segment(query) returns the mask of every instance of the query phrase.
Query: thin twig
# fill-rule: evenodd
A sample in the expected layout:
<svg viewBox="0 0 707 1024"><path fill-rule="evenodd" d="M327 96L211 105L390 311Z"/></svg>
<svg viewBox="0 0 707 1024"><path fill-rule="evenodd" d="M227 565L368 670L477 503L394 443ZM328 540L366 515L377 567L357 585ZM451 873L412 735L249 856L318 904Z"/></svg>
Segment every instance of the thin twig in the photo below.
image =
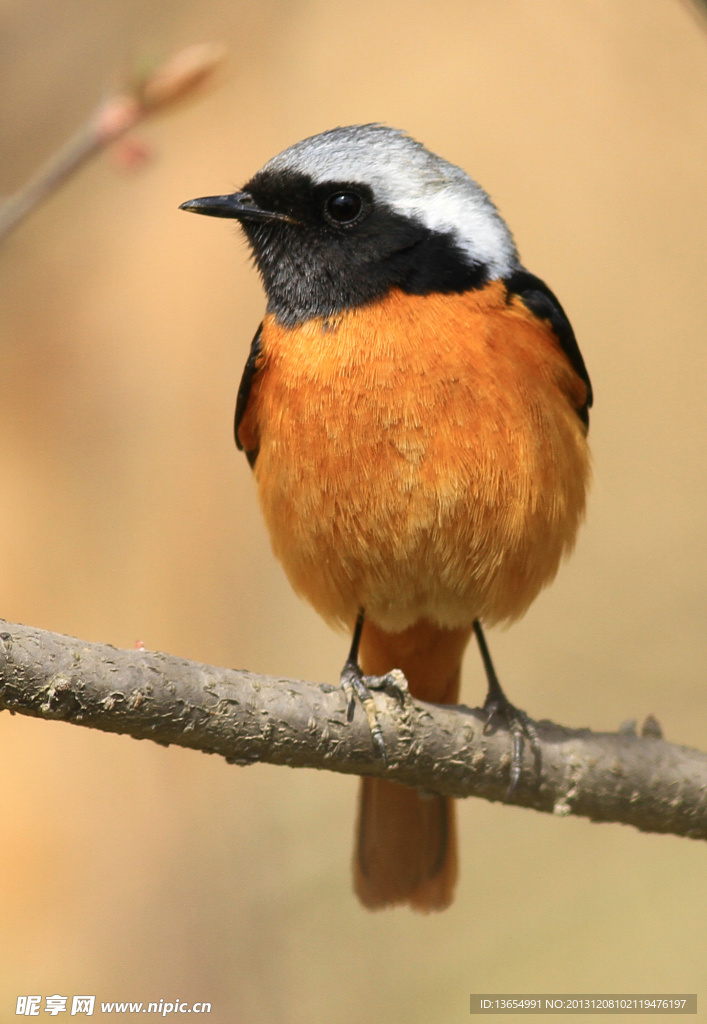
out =
<svg viewBox="0 0 707 1024"><path fill-rule="evenodd" d="M147 117L185 97L210 76L223 56L223 49L210 44L198 44L180 51L164 64L136 81L129 89L116 95L98 107L74 136L70 139L23 185L0 205L0 242L32 211L51 195L90 159L123 136Z"/></svg>

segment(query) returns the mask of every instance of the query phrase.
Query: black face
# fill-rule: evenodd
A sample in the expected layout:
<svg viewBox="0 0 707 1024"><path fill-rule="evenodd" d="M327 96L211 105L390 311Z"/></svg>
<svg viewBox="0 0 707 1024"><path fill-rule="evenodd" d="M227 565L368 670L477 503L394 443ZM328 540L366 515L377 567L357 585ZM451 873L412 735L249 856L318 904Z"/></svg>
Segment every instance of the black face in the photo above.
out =
<svg viewBox="0 0 707 1024"><path fill-rule="evenodd" d="M280 322L290 326L315 316L329 316L344 309L361 306L385 295L393 286L410 293L460 292L483 285L487 279L486 267L467 263L450 235L433 232L421 224L400 215L375 200L370 188L360 183L335 181L314 185L306 175L259 172L243 189L260 211L278 215L274 219L252 218L241 204L237 215L249 240L268 295L268 308Z"/></svg>

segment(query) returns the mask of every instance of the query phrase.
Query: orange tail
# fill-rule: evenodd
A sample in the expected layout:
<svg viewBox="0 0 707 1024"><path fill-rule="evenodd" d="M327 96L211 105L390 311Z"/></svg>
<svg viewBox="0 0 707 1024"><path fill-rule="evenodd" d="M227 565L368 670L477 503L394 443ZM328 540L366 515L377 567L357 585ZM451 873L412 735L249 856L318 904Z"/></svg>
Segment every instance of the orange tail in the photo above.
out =
<svg viewBox="0 0 707 1024"><path fill-rule="evenodd" d="M420 911L442 910L452 902L457 873L456 832L453 800L447 797L424 794L399 784L380 779L364 778L361 782L357 841L355 850L354 887L361 902L370 909L405 903ZM360 646L360 664L365 674L381 675L397 667L405 673L413 696L435 703L456 703L458 699L461 660L471 629L446 630L424 621L399 634L385 633L366 620Z"/></svg>

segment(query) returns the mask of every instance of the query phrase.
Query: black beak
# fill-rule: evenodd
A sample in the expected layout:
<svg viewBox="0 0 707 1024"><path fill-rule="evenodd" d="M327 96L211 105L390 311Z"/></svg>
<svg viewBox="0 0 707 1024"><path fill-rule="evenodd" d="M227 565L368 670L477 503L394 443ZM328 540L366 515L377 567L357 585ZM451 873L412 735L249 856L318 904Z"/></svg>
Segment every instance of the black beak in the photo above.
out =
<svg viewBox="0 0 707 1024"><path fill-rule="evenodd" d="M243 191L228 195L212 196L194 199L181 204L179 209L210 216L236 219L240 221L250 221L259 222L275 220L296 223L292 218L283 213L264 209L258 205L250 193Z"/></svg>

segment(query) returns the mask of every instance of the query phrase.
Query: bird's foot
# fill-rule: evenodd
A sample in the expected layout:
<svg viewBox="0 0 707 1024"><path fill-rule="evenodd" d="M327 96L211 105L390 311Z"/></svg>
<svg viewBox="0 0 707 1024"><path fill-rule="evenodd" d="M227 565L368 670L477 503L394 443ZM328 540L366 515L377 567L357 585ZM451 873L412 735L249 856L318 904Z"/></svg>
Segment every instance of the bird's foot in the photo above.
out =
<svg viewBox="0 0 707 1024"><path fill-rule="evenodd" d="M510 781L503 801L509 801L519 781L522 772L525 741L529 742L537 764L540 757L540 742L533 722L526 713L512 705L500 688L494 693L489 692L482 709L486 715L483 733L487 735L495 730L494 720L497 719L505 725L512 737L512 747Z"/></svg>
<svg viewBox="0 0 707 1024"><path fill-rule="evenodd" d="M395 669L382 676L364 676L358 664L349 660L343 668L340 679L347 701L347 721L352 722L357 698L367 717L374 746L378 755L387 764L386 748L371 690L383 690L396 697L404 705L408 692L408 683L402 671Z"/></svg>

